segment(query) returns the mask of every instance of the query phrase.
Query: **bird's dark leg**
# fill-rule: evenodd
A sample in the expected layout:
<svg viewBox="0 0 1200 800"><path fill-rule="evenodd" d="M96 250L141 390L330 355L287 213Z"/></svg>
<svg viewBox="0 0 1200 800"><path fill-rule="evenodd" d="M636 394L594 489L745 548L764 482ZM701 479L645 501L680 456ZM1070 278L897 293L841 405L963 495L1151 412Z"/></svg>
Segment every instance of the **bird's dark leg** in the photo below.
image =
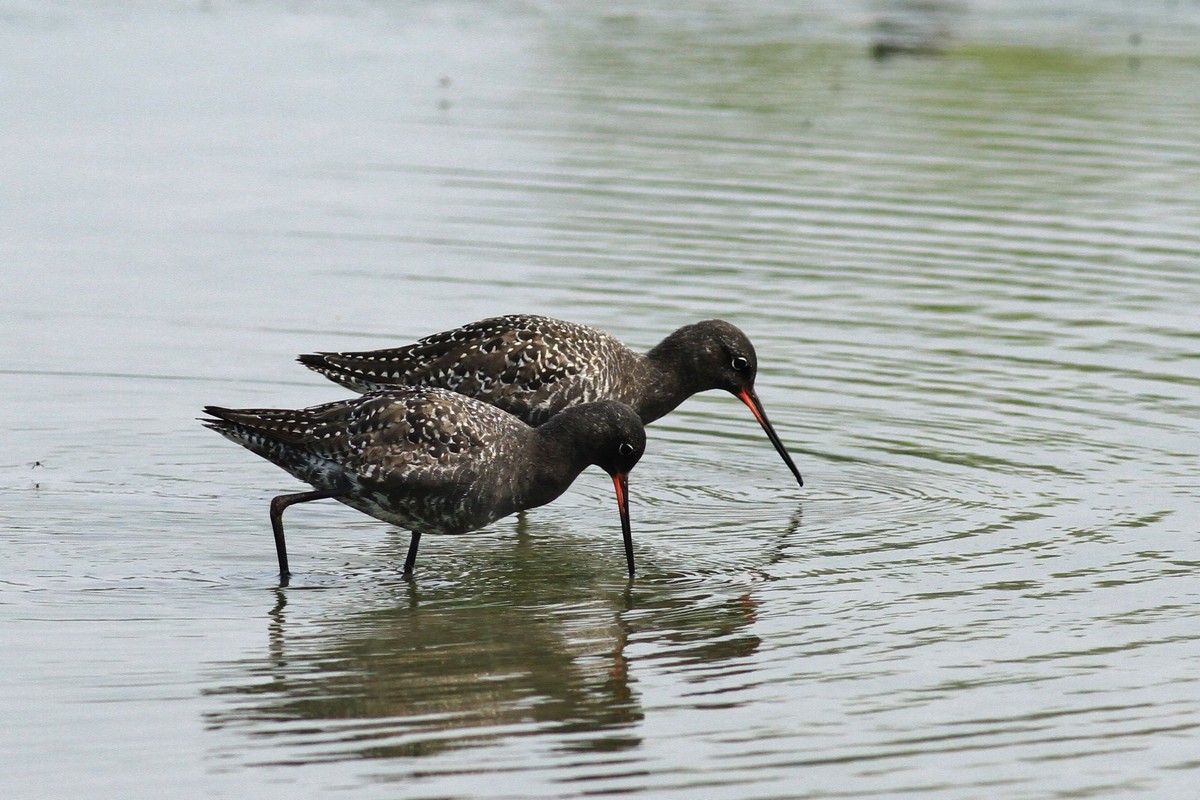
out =
<svg viewBox="0 0 1200 800"><path fill-rule="evenodd" d="M411 535L410 546L406 558L403 570L403 576L406 578L411 578L415 562L417 552L421 536L419 532L414 531Z"/></svg>
<svg viewBox="0 0 1200 800"><path fill-rule="evenodd" d="M313 491L273 497L270 506L270 515L280 570L280 577L281 585L287 586L290 575L282 519L282 512L288 507L294 504L335 497L331 493L319 491Z"/></svg>

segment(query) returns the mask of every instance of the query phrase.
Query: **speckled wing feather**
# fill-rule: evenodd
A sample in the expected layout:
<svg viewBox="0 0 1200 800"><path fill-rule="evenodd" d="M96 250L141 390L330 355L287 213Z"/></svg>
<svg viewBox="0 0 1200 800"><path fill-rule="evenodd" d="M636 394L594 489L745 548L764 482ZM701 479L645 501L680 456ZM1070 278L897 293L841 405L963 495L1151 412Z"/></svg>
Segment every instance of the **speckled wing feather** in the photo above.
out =
<svg viewBox="0 0 1200 800"><path fill-rule="evenodd" d="M621 395L619 375L632 371L640 357L609 334L594 328L535 315L511 315L483 320L430 336L405 347L373 351L311 354L298 358L306 366L349 388L363 392L394 385L417 385L442 387L497 406L537 426L565 407L602 399L633 400Z"/></svg>
<svg viewBox="0 0 1200 800"><path fill-rule="evenodd" d="M206 422L210 427L319 489L338 495L337 499L376 517L411 529L422 525L425 530L453 532L487 524L469 495L481 472L493 460L491 452L513 442L530 429L515 418L491 406L437 388L400 388L298 410L205 408L206 412L218 419Z"/></svg>

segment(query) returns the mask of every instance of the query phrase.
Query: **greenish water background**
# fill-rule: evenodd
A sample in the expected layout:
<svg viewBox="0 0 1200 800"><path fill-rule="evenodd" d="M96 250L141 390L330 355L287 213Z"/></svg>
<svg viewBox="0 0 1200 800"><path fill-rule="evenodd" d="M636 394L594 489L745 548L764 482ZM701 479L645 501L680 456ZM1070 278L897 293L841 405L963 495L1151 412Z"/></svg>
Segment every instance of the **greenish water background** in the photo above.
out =
<svg viewBox="0 0 1200 800"><path fill-rule="evenodd" d="M1200 11L1195 3L611 3L209 2L193 3L0 3L0 164L3 174L0 394L3 411L0 607L0 792L6 797L574 797L588 795L730 798L1185 797L1198 772L1197 630L1200 241ZM408 536L341 507L313 505L288 512L294 583L278 590L265 504L294 482L194 423L202 404L304 406L343 394L290 360L301 351L389 346L491 314L532 311L595 324L644 349L682 323L719 315L743 327L759 347L761 397L807 480L799 491L744 408L730 396L700 395L651 428L648 454L630 480L640 577L627 583L608 479L588 472L560 502L465 538L426 538L415 585L397 577Z"/></svg>

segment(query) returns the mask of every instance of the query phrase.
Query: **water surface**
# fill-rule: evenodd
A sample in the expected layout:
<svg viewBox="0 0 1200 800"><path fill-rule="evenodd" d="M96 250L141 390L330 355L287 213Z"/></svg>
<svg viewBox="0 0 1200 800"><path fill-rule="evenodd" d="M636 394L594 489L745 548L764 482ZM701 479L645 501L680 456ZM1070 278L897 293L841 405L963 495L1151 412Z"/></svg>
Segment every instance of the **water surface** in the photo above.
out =
<svg viewBox="0 0 1200 800"><path fill-rule="evenodd" d="M6 4L0 15L0 165L5 174L0 392L5 410L0 595L3 796L567 797L620 794L724 798L1184 797L1199 770L1197 497L1200 120L1200 17L1194 4L1054 3L668 4L359 3ZM465 538L426 538L415 583L398 578L408 535L331 503L288 511L294 582L278 588L266 503L296 483L193 421L203 404L303 406L345 394L291 361L297 352L389 346L484 316L521 310L589 322L645 349L682 323L719 315L746 329L760 352L759 394L807 480L799 490L745 409L732 396L700 395L651 427L648 454L630 479L639 576L627 582L611 485L590 471L560 501Z"/></svg>

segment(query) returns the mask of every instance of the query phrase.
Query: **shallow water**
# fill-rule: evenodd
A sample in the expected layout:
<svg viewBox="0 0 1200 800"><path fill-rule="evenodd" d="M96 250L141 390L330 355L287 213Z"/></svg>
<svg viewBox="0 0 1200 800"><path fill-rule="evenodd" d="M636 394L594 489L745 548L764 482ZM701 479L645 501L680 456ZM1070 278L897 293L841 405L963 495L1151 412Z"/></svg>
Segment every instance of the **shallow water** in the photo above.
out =
<svg viewBox="0 0 1200 800"><path fill-rule="evenodd" d="M0 398L5 412L0 639L0 794L6 797L567 797L618 794L714 798L1186 796L1200 769L1197 421L1200 416L1200 296L1199 12L1195 4L1039 3L685 4L209 2L187 4L6 3L0 14L0 164L3 174ZM306 406L344 393L291 361L301 351L389 346L487 315L527 310L595 324L644 349L685 322L720 315L744 328L759 348L759 394L807 480L798 490L746 410L731 396L700 395L650 428L649 453L630 478L639 576L628 583L609 480L591 470L559 502L462 538L425 538L414 584L398 579L408 535L331 503L287 512L294 582L278 589L266 502L297 484L194 422L202 404Z"/></svg>

